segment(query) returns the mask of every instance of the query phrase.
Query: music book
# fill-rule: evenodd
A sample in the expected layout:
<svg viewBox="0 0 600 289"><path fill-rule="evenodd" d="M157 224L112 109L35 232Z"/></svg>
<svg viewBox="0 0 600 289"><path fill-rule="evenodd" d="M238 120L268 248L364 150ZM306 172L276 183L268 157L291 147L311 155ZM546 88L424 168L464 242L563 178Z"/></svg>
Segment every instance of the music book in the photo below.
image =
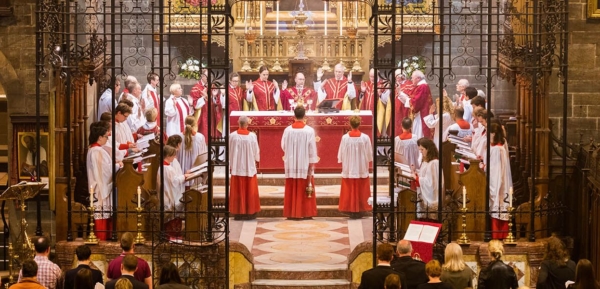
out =
<svg viewBox="0 0 600 289"><path fill-rule="evenodd" d="M207 167L208 166L208 162L205 162L197 166L193 167L188 170L188 173L192 173Z"/></svg>
<svg viewBox="0 0 600 289"><path fill-rule="evenodd" d="M440 227L433 226L421 224L410 223L404 237L404 239L411 241L422 242L433 244L437 237Z"/></svg>
<svg viewBox="0 0 600 289"><path fill-rule="evenodd" d="M190 174L185 180L188 181L197 178L203 174L203 173L207 172L207 168L206 167L203 169L199 169L191 173Z"/></svg>

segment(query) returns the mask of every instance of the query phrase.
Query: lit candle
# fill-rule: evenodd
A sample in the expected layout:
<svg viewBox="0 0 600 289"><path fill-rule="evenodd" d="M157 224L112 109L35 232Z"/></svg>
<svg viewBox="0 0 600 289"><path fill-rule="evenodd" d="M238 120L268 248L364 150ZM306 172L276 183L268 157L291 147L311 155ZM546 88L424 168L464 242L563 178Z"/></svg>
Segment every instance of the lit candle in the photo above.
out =
<svg viewBox="0 0 600 289"><path fill-rule="evenodd" d="M280 35L279 34L279 1L277 1L276 8L276 36Z"/></svg>
<svg viewBox="0 0 600 289"><path fill-rule="evenodd" d="M263 5L261 1L259 8L260 10L260 36L264 35L263 34Z"/></svg>
<svg viewBox="0 0 600 289"><path fill-rule="evenodd" d="M94 190L93 186L90 186L89 193L90 191L90 207L93 207L94 197Z"/></svg>
<svg viewBox="0 0 600 289"><path fill-rule="evenodd" d="M137 188L137 193L138 207L141 207L141 189L139 185Z"/></svg>
<svg viewBox="0 0 600 289"><path fill-rule="evenodd" d="M248 12L247 2L245 0L244 5L244 27L245 25L244 30L246 34L247 31L247 26L248 28L247 24Z"/></svg>
<svg viewBox="0 0 600 289"><path fill-rule="evenodd" d="M327 2L324 2L324 35L327 36Z"/></svg>
<svg viewBox="0 0 600 289"><path fill-rule="evenodd" d="M340 36L344 35L343 34L343 9L342 2L339 2L339 13L338 11L339 16L339 20Z"/></svg>
<svg viewBox="0 0 600 289"><path fill-rule="evenodd" d="M467 191L466 193L466 188L467 187L463 186L462 196L463 196L462 198L463 208L466 208L466 197Z"/></svg>
<svg viewBox="0 0 600 289"><path fill-rule="evenodd" d="M512 207L513 195L513 187L510 187L509 192L509 207Z"/></svg>

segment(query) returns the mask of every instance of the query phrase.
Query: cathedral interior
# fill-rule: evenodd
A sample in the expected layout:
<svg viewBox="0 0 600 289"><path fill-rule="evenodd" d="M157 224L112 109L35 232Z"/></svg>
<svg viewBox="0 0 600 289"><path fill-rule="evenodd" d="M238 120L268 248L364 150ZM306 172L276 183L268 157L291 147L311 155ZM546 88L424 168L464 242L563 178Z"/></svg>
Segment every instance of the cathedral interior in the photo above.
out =
<svg viewBox="0 0 600 289"><path fill-rule="evenodd" d="M510 160L511 191L508 209L509 235L505 241L506 259L516 271L521 285L535 287L546 239L551 236L565 238L572 260L589 259L600 276L600 148L596 140L600 135L600 81L600 0L525 0L479 1L393 0L284 0L0 0L0 181L3 225L0 268L4 282L15 282L22 261L33 256L29 238L43 235L51 237L57 262L64 271L77 265L73 248L85 243L92 247L92 261L100 270L121 253L119 238L126 231L136 234L136 254L150 262L155 278L162 263L175 262L184 281L193 288L300 288L311 285L332 288L357 288L362 272L376 264L376 244L402 241L410 224L420 224L419 197L394 165L394 137L402 132L393 126L381 134L379 116L386 108L375 105L362 123L372 142L371 191L373 209L355 221L338 211L341 164L336 161L340 136L349 131L348 115L359 113L356 106L347 114L309 113L307 123L317 128L317 149L320 159L315 175L318 215L313 221L286 222L282 217L283 153L279 148L282 131L294 121L292 112L251 112L250 129L258 134L262 157L258 169L262 211L251 221L234 220L230 214L229 195L230 183L228 134L209 129L206 139L208 150L205 170L193 181L195 185L184 193L183 236L178 243L166 238L165 221L176 214L163 206L165 193L157 185L156 174L163 171L163 139L150 141L143 161L125 158L121 170L113 170L112 227L103 241L94 236L94 194L89 189L86 158L91 124L97 121L99 97L119 80L123 89L127 77L136 76L143 88L150 73L158 75L157 95L168 97L172 84L179 84L188 96L204 72L212 89L226 91L231 73L238 72L241 86L258 78L261 66L269 67L269 80L294 85L296 73L303 73L310 88L321 70L328 79L339 64L359 91L373 69L376 81L373 91L394 89L396 70L423 72L434 106L443 107L443 95L456 96L458 81L465 79L482 93L487 108L504 127ZM440 226L434 241L424 244L430 258L443 259L444 246L452 242L460 243L466 263L476 271L490 262L487 242L492 239L489 174L480 166L489 155L467 161L469 169L459 169L456 144L442 139L442 121L434 136L439 141L440 183L436 192L438 205L427 209L427 221ZM226 100L222 112L227 120L224 129L232 132L240 115L230 111ZM319 240L320 235L328 235L317 244L293 243L299 238ZM309 255L325 246L327 254ZM209 112L208 128L216 126ZM392 113L388 122L394 124L398 117ZM160 116L166 111L162 104L157 107ZM288 252L278 256L277 246ZM306 283L285 283L297 279ZM388 102L392 112L397 104Z"/></svg>

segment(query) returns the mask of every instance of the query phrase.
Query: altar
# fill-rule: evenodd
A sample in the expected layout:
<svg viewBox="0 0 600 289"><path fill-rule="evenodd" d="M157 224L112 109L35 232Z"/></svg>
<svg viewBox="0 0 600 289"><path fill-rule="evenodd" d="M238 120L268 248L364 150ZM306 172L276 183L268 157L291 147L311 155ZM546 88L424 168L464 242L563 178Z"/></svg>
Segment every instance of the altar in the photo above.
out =
<svg viewBox="0 0 600 289"><path fill-rule="evenodd" d="M306 123L315 129L317 150L319 161L315 168L317 172L341 173L342 166L337 159L338 150L342 136L350 130L349 118L354 115L359 115L362 120L360 131L372 137L373 128L373 119L371 110L357 112L351 111L343 111L328 114L312 112L306 112ZM249 119L249 130L256 133L260 149L260 162L257 168L259 173L284 173L284 167L283 158L284 154L281 148L281 140L284 129L294 122L293 112L287 111L232 111L230 117L230 125L231 131L237 130L239 116L246 115Z"/></svg>

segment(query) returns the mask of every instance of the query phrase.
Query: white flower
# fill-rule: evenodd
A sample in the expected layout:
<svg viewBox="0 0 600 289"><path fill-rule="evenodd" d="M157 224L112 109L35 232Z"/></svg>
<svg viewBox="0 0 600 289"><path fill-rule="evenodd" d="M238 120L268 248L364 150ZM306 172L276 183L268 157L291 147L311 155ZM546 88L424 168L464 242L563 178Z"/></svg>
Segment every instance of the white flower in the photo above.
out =
<svg viewBox="0 0 600 289"><path fill-rule="evenodd" d="M197 60L192 61L194 62L194 64L198 65L199 63L199 61Z"/></svg>
<svg viewBox="0 0 600 289"><path fill-rule="evenodd" d="M186 62L187 65L192 65L193 64L191 59L188 59Z"/></svg>
<svg viewBox="0 0 600 289"><path fill-rule="evenodd" d="M403 68L407 68L408 67L408 63L404 62L403 64Z"/></svg>
<svg viewBox="0 0 600 289"><path fill-rule="evenodd" d="M415 62L414 61L411 65L413 68L418 69L419 67L417 63Z"/></svg>
<svg viewBox="0 0 600 289"><path fill-rule="evenodd" d="M185 64L183 64L181 68L181 69L186 70L187 70L187 65Z"/></svg>
<svg viewBox="0 0 600 289"><path fill-rule="evenodd" d="M199 71L199 67L196 65L193 66L193 71Z"/></svg>
<svg viewBox="0 0 600 289"><path fill-rule="evenodd" d="M411 58L415 61L419 60L420 59L416 56L414 56Z"/></svg>

